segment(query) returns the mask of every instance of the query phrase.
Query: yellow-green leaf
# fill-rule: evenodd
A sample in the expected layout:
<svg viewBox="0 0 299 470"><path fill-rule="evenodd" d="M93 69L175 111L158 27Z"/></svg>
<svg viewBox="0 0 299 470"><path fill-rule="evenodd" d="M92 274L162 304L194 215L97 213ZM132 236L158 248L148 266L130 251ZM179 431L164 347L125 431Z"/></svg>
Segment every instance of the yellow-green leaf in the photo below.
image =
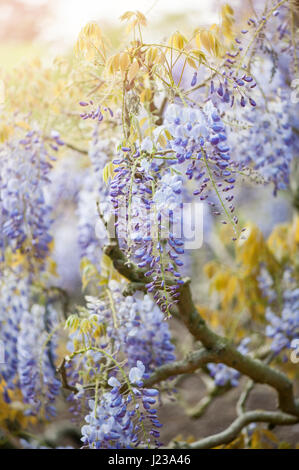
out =
<svg viewBox="0 0 299 470"><path fill-rule="evenodd" d="M130 82L135 79L135 78L138 73L139 69L139 65L137 61L135 60L130 66L128 72L128 78L129 82Z"/></svg>

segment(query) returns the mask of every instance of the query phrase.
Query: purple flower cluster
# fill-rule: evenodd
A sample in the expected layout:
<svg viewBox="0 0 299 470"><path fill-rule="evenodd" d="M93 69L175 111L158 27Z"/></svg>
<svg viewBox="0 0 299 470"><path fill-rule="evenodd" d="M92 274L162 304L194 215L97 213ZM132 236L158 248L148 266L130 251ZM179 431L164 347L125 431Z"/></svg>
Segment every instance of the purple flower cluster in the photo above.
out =
<svg viewBox="0 0 299 470"><path fill-rule="evenodd" d="M259 17L249 18L247 22L247 28L242 29L240 33L234 40L234 47L226 52L224 63L219 69L216 79L211 80L210 85L210 96L214 104L219 104L224 110L229 104L232 108L236 102L242 109L246 108L248 104L253 108L257 105L257 101L263 99L261 95L255 96L255 92L257 88L257 83L254 77L259 77L260 75L256 70L256 62L258 68L261 61L252 61L251 51L255 48L255 54L258 50L261 59L270 59L272 63L272 68L270 82L271 82L276 71L278 61L280 56L294 56L294 46L289 29L289 20L288 22L289 9L289 5L283 5L271 14L265 9L264 14ZM274 50L277 43L279 46L279 50ZM285 45L281 49L281 44ZM251 48L247 45L251 44Z"/></svg>
<svg viewBox="0 0 299 470"><path fill-rule="evenodd" d="M193 180L195 185L193 195L199 198L201 202L207 200L213 215L220 215L224 212L224 223L230 222L237 234L238 218L233 215L235 208L232 202L235 197L232 193L236 179L236 172L237 166L230 155L230 147L227 142L227 135L226 128L217 109L210 100L205 105L202 110L183 107L175 104L170 105L166 111L164 125L173 137L168 144L177 157L171 162L176 165L187 165L185 172L188 180Z"/></svg>
<svg viewBox="0 0 299 470"><path fill-rule="evenodd" d="M266 182L272 182L274 185L274 195L279 190L286 189L289 183L289 179L290 165L294 155L292 150L293 134L292 128L289 123L288 112L286 112L284 100L277 98L276 100L268 101L266 110L261 106L257 107L248 114L244 113L244 118L247 122L247 128L238 132L234 131L230 133L229 138L230 143L234 149L235 158L239 160L241 168L251 166L260 173Z"/></svg>
<svg viewBox="0 0 299 470"><path fill-rule="evenodd" d="M102 447L116 446L127 447L131 445L138 445L140 431L144 432L143 419L149 419L153 426L149 433L157 442L159 436L158 430L153 428L160 427L155 413L148 406L155 403L157 392L140 389L142 378L146 379L155 368L175 359L174 350L168 326L163 314L154 302L148 295L138 292L132 296L123 296L122 291L126 284L111 280L105 294L98 298L86 296L87 307L82 320L92 326L85 331L83 326L71 333L68 348L71 354L80 349L88 348L84 354L75 355L68 361L66 366L68 383L77 389L79 393L72 393L69 398L72 402L71 410L76 417L83 414L86 404L91 397L89 392L84 390L84 385L89 385L96 382L97 373L101 370L101 377L107 377L108 384L114 387L110 392L104 393L103 385L99 384L99 389L96 395L98 399L96 412L94 401L89 402L92 410L86 419L89 425L82 430L84 437L84 442L92 447ZM133 395L125 393L122 385L115 379L120 366L122 370L122 378L125 373L132 384L136 384L139 388L133 387ZM143 413L138 405L136 401L142 401ZM110 432L114 431L115 442ZM113 357L113 364L108 358ZM103 427L98 423L102 420ZM134 413L131 408L134 403ZM99 431L94 435L95 430Z"/></svg>
<svg viewBox="0 0 299 470"><path fill-rule="evenodd" d="M61 386L60 382L56 377L55 358L56 340L54 331L57 324L57 314L51 305L47 306L47 310L42 306L37 304L32 306L31 311L22 312L19 328L20 328L17 340L17 364L19 379L19 386L24 398L24 403L28 406L24 414L33 415L41 414L44 418L49 419L55 415L55 408L53 404ZM48 315L48 326L52 331L50 339L46 329L46 315Z"/></svg>
<svg viewBox="0 0 299 470"><path fill-rule="evenodd" d="M8 246L14 251L23 247L30 252L32 257L42 259L47 255L52 238L49 232L51 225L51 208L45 202L45 188L49 183L49 172L51 168L50 157L40 136L36 131L29 131L23 139L6 143L0 150L1 167L0 178L0 248L3 254Z"/></svg>
<svg viewBox="0 0 299 470"><path fill-rule="evenodd" d="M234 52L230 51L226 53L226 59L222 70L221 70L216 82L211 79L210 90L210 96L213 103L219 105L223 108L228 106L233 107L236 100L241 108L245 108L249 103L252 107L256 107L256 102L252 96L252 93L257 84L245 66L239 68L234 66L241 60L241 56L240 52L244 49L241 45L239 45ZM236 43L240 44L241 41L236 37Z"/></svg>
<svg viewBox="0 0 299 470"><path fill-rule="evenodd" d="M150 445L152 438L156 447L160 445L158 440L160 436L159 429L161 426L157 414L157 410L152 406L156 404L159 393L156 389L151 389L143 388L141 380L146 367L139 360L136 367L131 368L129 375L130 386L127 394L121 393L121 382L115 377L109 377L108 384L112 389L104 393L98 401L92 400L89 401L90 412L85 418L87 424L82 427L82 440L85 446L96 449L113 448L130 448L140 446L146 447Z"/></svg>
<svg viewBox="0 0 299 470"><path fill-rule="evenodd" d="M55 363L56 359L57 335L56 330L58 322L57 312L50 302L46 307L36 304L30 308L30 284L27 278L22 277L19 272L13 272L5 271L3 278L0 282L0 340L4 350L4 363L0 365L0 375L4 381L4 401L10 402L9 390L21 389L25 406L25 414L35 415L39 414L48 419L55 414L53 403L60 389L60 382L56 377L56 368Z"/></svg>
<svg viewBox="0 0 299 470"><path fill-rule="evenodd" d="M115 175L110 185L110 196L116 218L117 233L122 248L126 251L128 258L137 263L144 271L149 280L146 286L151 293L163 312L170 313L171 306L177 302L179 287L183 284L180 267L184 264L183 259L185 242L183 232L183 203L186 196L182 171L186 174L188 180L193 180L195 187L192 194L202 201L207 199L214 215L220 215L224 209L224 223L231 222L236 236L238 220L233 213L235 208L232 202L235 197L230 193L234 188L235 178L235 165L229 154L230 148L227 143L226 129L215 106L209 100L202 110L182 107L176 104L169 105L165 113L163 126L156 128L152 138L146 137L140 144L140 149L136 151L128 147L121 147L119 157L112 162L117 166L114 171ZM158 136L165 131L172 136L167 143L166 149L161 149ZM166 151L165 157L159 158Z"/></svg>
<svg viewBox="0 0 299 470"><path fill-rule="evenodd" d="M168 325L163 316L160 310L149 296L141 293L137 293L132 296L123 296L121 290L125 286L115 281L110 281L109 286L111 299L100 300L92 297L87 297L87 305L90 315L96 315L98 324L104 324L109 337L114 343L114 348L125 354L128 367L130 367L138 361L142 361L145 367L145 373L146 375L157 367L175 359L174 350Z"/></svg>
<svg viewBox="0 0 299 470"><path fill-rule="evenodd" d="M117 235L122 248L127 254L128 258L137 263L139 268L144 269L145 275L149 280L147 287L149 292L154 292L154 297L163 312L169 313L172 304L176 303L177 291L183 282L177 267L183 265L183 261L179 259L179 255L184 253L183 240L175 235L175 230L170 230L174 225L180 223L180 218L176 219L181 212L182 202L182 179L166 168L160 168L156 163L152 163L142 154L138 151L132 156L129 149L123 148L122 151L128 156L113 161L117 166L114 171L115 175L110 185L110 196L116 218ZM166 281L166 275L174 281L171 286Z"/></svg>

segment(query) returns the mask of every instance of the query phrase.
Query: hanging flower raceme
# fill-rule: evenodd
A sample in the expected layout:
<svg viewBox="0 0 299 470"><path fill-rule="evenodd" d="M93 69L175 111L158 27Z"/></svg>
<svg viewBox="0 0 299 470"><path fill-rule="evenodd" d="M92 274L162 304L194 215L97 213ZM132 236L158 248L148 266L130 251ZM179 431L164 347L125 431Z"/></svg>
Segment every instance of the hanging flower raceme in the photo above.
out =
<svg viewBox="0 0 299 470"><path fill-rule="evenodd" d="M290 267L286 268L280 281L279 287L283 293L281 296L277 283L275 284L269 272L262 265L261 273L258 278L260 288L265 299L268 303L265 316L268 323L265 332L267 337L271 339L271 350L277 355L285 349L292 347L292 340L299 338L299 292L293 270Z"/></svg>
<svg viewBox="0 0 299 470"><path fill-rule="evenodd" d="M174 137L169 142L169 146L175 154L175 159L168 160L179 169L180 165L184 164L187 178L194 181L195 187L192 194L202 201L207 200L214 215L224 215L223 223L230 223L233 228L235 240L239 235L238 220L234 213L235 208L232 202L235 197L232 193L236 181L238 165L231 159L230 150L227 140L226 127L222 121L216 107L209 100L202 109L192 109L173 104L167 108L164 124L169 132Z"/></svg>
<svg viewBox="0 0 299 470"><path fill-rule="evenodd" d="M268 82L271 82L277 68L277 62L281 56L287 57L296 55L295 44L291 39L292 35L289 25L290 6L285 4L276 10L254 18L249 18L247 22L247 27L242 29L230 45L230 49L225 52L224 61L219 67L216 76L210 81L210 96L214 104L220 105L224 109L228 105L232 107L235 105L240 109L254 107L258 104L254 95L257 87L257 83L254 77L260 77L255 67L259 68L261 61L270 58L272 65L271 75ZM253 47L255 54L259 54L259 61L253 61ZM258 94L260 101L264 98Z"/></svg>
<svg viewBox="0 0 299 470"><path fill-rule="evenodd" d="M55 415L54 401L60 389L60 382L56 376L56 368L55 364L56 356L56 340L55 329L57 326L57 314L54 308L50 305L45 307L40 305L34 304L30 311L22 312L17 343L17 364L19 379L19 386L24 398L26 409L25 413L31 415L41 414L44 418L49 419ZM51 333L46 332L48 327Z"/></svg>
<svg viewBox="0 0 299 470"><path fill-rule="evenodd" d="M113 342L114 351L119 351L125 354L126 360L129 368L139 360L142 361L145 367L145 374L147 375L160 365L176 359L173 353L174 347L171 342L171 337L168 324L164 319L163 315L160 310L149 296L141 293L137 293L132 296L123 297L122 290L126 285L110 280L107 294L102 300L87 296L87 308L92 320L97 328L102 325L107 335L108 343ZM107 342L100 335L99 339L101 347Z"/></svg>
<svg viewBox="0 0 299 470"><path fill-rule="evenodd" d="M0 216L1 220L0 231L0 247L3 257L7 246L14 252L19 249L26 254L30 254L30 258L43 259L49 253L49 244L52 239L50 234L51 220L51 208L46 204L44 188L49 184L49 172L51 168L51 157L47 151L45 145L38 132L30 130L23 139L9 141L0 150L1 169L0 176Z"/></svg>
<svg viewBox="0 0 299 470"><path fill-rule="evenodd" d="M263 106L258 106L249 112L244 112L241 116L246 126L238 132L232 130L229 135L229 141L234 151L234 156L240 163L240 168L253 167L263 177L265 182L273 183L274 187L274 195L279 190L286 189L289 184L290 165L294 155L293 147L293 142L294 138L292 128L289 122L289 115L285 100L278 97L276 100L268 101L266 110Z"/></svg>
<svg viewBox="0 0 299 470"><path fill-rule="evenodd" d="M67 325L72 331L70 338L66 369L68 383L78 390L69 396L72 403L71 411L77 416L82 415L88 402L91 410L86 419L89 425L82 430L84 437L83 441L91 447L103 447L116 446L116 441L123 447L128 447L140 441L139 431L143 433L143 420L149 418L154 427L147 432L157 440L159 423L155 412L150 409L158 392L140 388L142 378L146 379L155 368L175 359L169 330L163 314L148 295L138 292L132 296L123 296L122 291L126 285L115 281L110 281L109 286L100 298L87 297L87 309L82 312L81 318L71 316L67 321ZM115 376L119 368L129 377L131 383L137 384L138 388L134 385L133 393L124 393L128 386L115 380ZM131 409L139 410L139 400L146 411L137 416ZM98 397L97 408L90 392L93 388L97 388L96 397ZM110 392L106 392L107 384L115 387ZM135 424L129 424L129 417L134 417ZM121 410L120 416L113 414ZM115 432L112 439L110 431ZM126 412L128 406L131 412Z"/></svg>
<svg viewBox="0 0 299 470"><path fill-rule="evenodd" d="M157 414L157 410L152 407L156 404L159 393L156 389L148 389L142 387L142 379L145 369L142 362L138 361L136 366L130 369L129 376L126 380L127 392L121 394L121 383L114 375L108 379L108 385L112 388L103 394L98 401L92 400L89 401L90 412L85 418L87 424L82 427L82 437L81 439L86 446L97 449L110 448L130 448L139 446L144 447L150 447L152 439L156 447L161 444L158 440L160 436L159 429L161 426Z"/></svg>
<svg viewBox="0 0 299 470"><path fill-rule="evenodd" d="M120 348L125 352L129 366L135 364L138 360L142 361L145 367L145 374L148 374L160 365L171 361L175 359L173 352L175 348L171 342L171 337L168 324L164 319L160 309L155 304L149 295L144 295L140 292L133 295L124 297L121 292L122 285L114 281L110 281L109 285L112 296L109 306L111 312L110 317L114 316L113 325L114 331L112 333L114 338L118 336L120 344ZM112 307L117 314L112 315Z"/></svg>
<svg viewBox="0 0 299 470"><path fill-rule="evenodd" d="M6 402L10 402L9 391L18 388L18 358L17 347L19 332L19 327L22 315L29 311L29 286L28 281L16 273L5 270L0 279L0 339L4 349L4 363L0 365L0 375L3 379L5 384L4 391L4 398Z"/></svg>

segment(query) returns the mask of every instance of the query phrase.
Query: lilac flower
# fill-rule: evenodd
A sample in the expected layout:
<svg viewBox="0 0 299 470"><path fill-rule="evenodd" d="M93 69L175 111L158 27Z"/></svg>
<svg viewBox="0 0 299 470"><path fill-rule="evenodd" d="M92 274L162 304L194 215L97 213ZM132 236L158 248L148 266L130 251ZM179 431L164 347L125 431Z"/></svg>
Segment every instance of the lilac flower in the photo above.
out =
<svg viewBox="0 0 299 470"><path fill-rule="evenodd" d="M130 448L140 445L149 445L151 435L156 445L159 445L158 439L160 435L158 430L161 426L156 414L156 410L151 407L156 404L159 392L154 389L144 389L134 385L134 387L126 396L121 394L121 383L114 377L110 377L108 384L113 388L109 391L104 393L99 399L97 403L93 400L89 400L89 405L90 411L85 418L86 424L81 428L83 444L91 448L99 449L108 448ZM129 373L130 380L135 384L136 382L140 383L144 372L144 366L139 360L137 366L132 368Z"/></svg>
<svg viewBox="0 0 299 470"><path fill-rule="evenodd" d="M14 251L23 247L27 243L27 249L35 258L42 259L47 255L52 237L50 233L51 221L51 208L45 202L45 189L49 182L49 172L51 168L50 157L39 134L33 130L26 134L25 138L18 141L10 141L0 149L1 166L0 179L0 248L4 254L4 250L8 245Z"/></svg>
<svg viewBox="0 0 299 470"><path fill-rule="evenodd" d="M94 331L85 334L79 329L69 337L76 345L76 349L89 345L95 349L86 352L83 357L75 356L67 365L67 375L69 384L76 387L79 393L73 395L69 398L72 402L72 412L76 415L81 412L81 406L89 397L88 393L84 395L82 386L94 380L94 376L89 374L89 370L97 370L106 358L105 354L113 355L116 360L121 360L123 364L123 370L127 375L129 380L134 386L134 390L142 384L141 380L148 377L157 366L164 364L175 359L173 352L174 347L171 343L171 338L167 322L165 322L163 314L149 296L139 292L131 296L123 297L122 292L125 284L114 281L109 281L109 295L105 298L86 297L90 324L94 324ZM113 371L109 365L109 377L106 382L112 387L112 395L121 387L122 377L116 377L117 367ZM153 402L153 398L157 396L157 392L151 389L142 393L134 392L141 399L143 393L142 406L147 409ZM89 427L84 429L85 441L94 442L93 430ZM116 394L112 397L105 394L100 406L108 407L107 399L112 399L115 404ZM104 336L97 336L94 332L100 328L106 332ZM118 402L124 406L127 405L124 397L119 397ZM71 353L75 350L71 342L67 347ZM118 427L113 423L111 430L117 432ZM158 439L158 430L153 430L153 436ZM106 412L105 417L112 414ZM99 441L103 438L98 435ZM151 415L152 419L158 419Z"/></svg>
<svg viewBox="0 0 299 470"><path fill-rule="evenodd" d="M288 113L285 107L283 100L277 99L272 101L267 101L268 111L261 107L257 107L244 116L248 123L248 128L239 132L232 131L229 136L229 141L235 153L235 156L240 162L241 167L251 166L262 175L266 182L272 182L274 185L274 195L279 190L286 189L289 183L289 178L290 164L293 158L292 143L292 129L288 121Z"/></svg>
<svg viewBox="0 0 299 470"><path fill-rule="evenodd" d="M176 175L171 175L171 173L166 173L162 178L159 185L159 189L155 192L153 200L155 207L159 214L166 216L168 216L170 211L175 211L179 208L181 204L182 180L180 176Z"/></svg>
<svg viewBox="0 0 299 470"><path fill-rule="evenodd" d="M129 379L131 383L136 383L140 382L142 377L143 377L145 371L145 367L141 361L137 361L137 366L132 368L131 369L129 373Z"/></svg>
<svg viewBox="0 0 299 470"><path fill-rule="evenodd" d="M25 404L28 406L26 413L32 415L42 413L46 420L55 415L54 401L60 389L60 381L56 378L55 365L55 336L52 335L51 339L46 338L48 335L45 329L45 318L46 312L44 307L36 304L32 308L30 313L26 311L22 313L20 324L20 330L17 341L17 354L19 381L21 391L23 395ZM57 321L55 310L49 306L47 314L52 329L54 328Z"/></svg>
<svg viewBox="0 0 299 470"><path fill-rule="evenodd" d="M168 107L166 111L164 124L173 137L169 142L169 146L175 153L176 158L169 161L181 172L180 165L188 165L184 170L188 180L193 180L195 187L192 194L198 197L200 201L207 201L212 209L212 214L220 215L225 206L225 216L232 225L236 233L237 220L227 215L235 210L232 201L234 197L231 193L235 186L237 165L231 158L230 147L227 142L227 134L226 127L223 123L218 110L210 99L204 106L202 110L182 107L174 104Z"/></svg>
<svg viewBox="0 0 299 470"><path fill-rule="evenodd" d="M146 162L145 158L140 156L133 165L129 158L125 160L118 159L118 166L115 170L115 175L110 186L110 196L116 218L117 235L121 247L126 253L128 257L137 263L139 268L144 268L145 274L149 279L148 291L157 293L161 309L169 314L169 310L172 304L176 302L172 294L180 285L181 279L172 273L178 273L175 261L179 255L184 253L182 241L169 240L170 236L168 226L177 222L173 219L178 216L181 211L181 179L176 175L172 175L170 171L164 171L162 175L158 175L158 166L154 163ZM178 287L173 286L171 292L169 286L162 282L162 270L168 271ZM162 245L165 241L169 244L164 249ZM153 185L157 178L157 189ZM179 260L177 265L182 264ZM129 198L125 195L129 193Z"/></svg>

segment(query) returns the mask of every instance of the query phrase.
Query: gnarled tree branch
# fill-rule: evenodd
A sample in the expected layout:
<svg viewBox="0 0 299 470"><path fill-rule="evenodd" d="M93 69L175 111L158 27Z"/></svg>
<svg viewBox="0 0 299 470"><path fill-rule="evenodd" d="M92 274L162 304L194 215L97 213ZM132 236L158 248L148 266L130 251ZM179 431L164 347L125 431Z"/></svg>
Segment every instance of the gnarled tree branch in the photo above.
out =
<svg viewBox="0 0 299 470"><path fill-rule="evenodd" d="M153 372L149 378L144 381L144 386L149 387L155 384L172 377L176 376L180 374L191 373L210 362L214 362L215 355L212 351L208 351L203 348L189 354L186 358L180 361L177 361L162 365Z"/></svg>
<svg viewBox="0 0 299 470"><path fill-rule="evenodd" d="M228 428L221 432L189 444L181 442L174 442L171 446L177 448L208 449L213 448L222 444L227 444L231 442L235 439L245 426L251 423L261 422L268 423L275 425L290 425L298 423L299 419L291 415L281 412L274 412L258 410L250 411L243 414L237 418L233 422Z"/></svg>
<svg viewBox="0 0 299 470"><path fill-rule="evenodd" d="M293 391L293 385L286 375L279 371L274 369L260 361L249 356L241 354L229 340L217 334L210 329L195 307L190 288L190 281L188 278L180 290L180 295L176 315L186 326L195 339L200 341L206 350L206 354L201 352L202 357L206 357L210 354L210 358L208 362L222 363L237 370L241 373L251 378L254 382L269 385L277 391L279 404L279 408L286 413L292 414L299 417L299 402L295 399ZM109 256L118 272L124 276L130 281L138 284L151 282L151 278L145 276L145 271L139 268L133 263L128 261L116 242L108 245L105 249L105 254ZM173 370L169 369L170 365L166 365L154 372L152 378L148 379L151 384L173 375L176 367L176 374L185 372L192 365L182 361L175 365ZM196 360L193 364L196 369L201 366L195 366Z"/></svg>

